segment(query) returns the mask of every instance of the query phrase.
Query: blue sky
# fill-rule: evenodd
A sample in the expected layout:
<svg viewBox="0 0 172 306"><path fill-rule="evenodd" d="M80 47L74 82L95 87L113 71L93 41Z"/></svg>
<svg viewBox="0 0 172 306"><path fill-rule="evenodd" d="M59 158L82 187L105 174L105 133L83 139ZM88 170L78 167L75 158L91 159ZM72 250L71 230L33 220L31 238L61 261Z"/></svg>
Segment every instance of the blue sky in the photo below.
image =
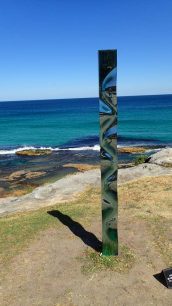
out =
<svg viewBox="0 0 172 306"><path fill-rule="evenodd" d="M81 97L89 97L98 96L98 69L97 50L102 49L118 48L118 95L157 94L172 93L172 24L171 20L172 8L172 1L146 0L142 1L134 0L116 1L88 0L84 1L79 0L0 0L0 101L11 100Z"/></svg>

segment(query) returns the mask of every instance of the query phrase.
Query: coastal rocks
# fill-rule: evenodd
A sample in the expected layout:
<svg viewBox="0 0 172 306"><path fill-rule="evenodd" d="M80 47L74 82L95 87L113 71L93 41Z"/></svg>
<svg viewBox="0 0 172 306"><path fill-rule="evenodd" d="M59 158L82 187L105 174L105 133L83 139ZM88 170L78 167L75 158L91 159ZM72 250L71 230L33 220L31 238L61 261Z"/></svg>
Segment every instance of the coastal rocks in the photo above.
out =
<svg viewBox="0 0 172 306"><path fill-rule="evenodd" d="M5 189L2 187L0 187L0 197L3 197L5 193Z"/></svg>
<svg viewBox="0 0 172 306"><path fill-rule="evenodd" d="M172 167L172 148L166 148L159 151L160 152L155 153L148 158L147 161L150 163L160 165L166 167Z"/></svg>
<svg viewBox="0 0 172 306"><path fill-rule="evenodd" d="M68 164L63 165L64 168L68 168L72 167L70 168L75 168L79 171L83 172L85 171L95 169L100 167L97 165L81 164L68 163Z"/></svg>
<svg viewBox="0 0 172 306"><path fill-rule="evenodd" d="M43 180L47 172L43 171L33 171L23 170L19 170L13 172L7 176L0 178L0 198L3 197L16 196L18 197L33 191L33 189L39 186L39 178Z"/></svg>
<svg viewBox="0 0 172 306"><path fill-rule="evenodd" d="M159 165L146 163L144 163L136 166L124 169L120 169L118 173L118 183L121 184L122 184L131 180L136 180L142 177L158 176L165 175L172 175L172 169L164 167Z"/></svg>
<svg viewBox="0 0 172 306"><path fill-rule="evenodd" d="M42 207L51 206L59 202L62 203L68 203L68 201L73 199L82 192L89 186L100 187L100 169L93 169L95 170L90 170L83 173L82 172L67 176L55 182L50 184L46 184L42 186L38 187L31 192L33 193L28 194L18 197L0 198L0 216L6 215L17 212L33 210L38 209Z"/></svg>
<svg viewBox="0 0 172 306"><path fill-rule="evenodd" d="M118 150L118 152L123 153L143 153L147 151L147 148L145 147L119 147Z"/></svg>
<svg viewBox="0 0 172 306"><path fill-rule="evenodd" d="M34 172L31 171L25 174L27 175L25 175L26 179L28 179L37 178L46 174L46 172L44 171L32 171Z"/></svg>
<svg viewBox="0 0 172 306"><path fill-rule="evenodd" d="M30 150L25 150L17 151L16 154L20 156L39 156L48 155L52 153L52 150L48 149L28 149Z"/></svg>
<svg viewBox="0 0 172 306"><path fill-rule="evenodd" d="M53 205L57 203L67 203L69 199L71 200L82 191L89 186L100 188L101 184L100 175L100 169L90 169L85 167L80 164L69 163L64 165L67 167L77 167L81 172L77 173L73 175L69 175L52 183L48 183L36 188L30 193L22 196L19 190L13 197L4 198L0 198L0 216L16 212L38 209L39 208ZM151 155L147 161L136 166L132 166L132 164L127 168L118 169L118 185L123 184L129 181L138 179L145 177L172 175L172 166L172 148L167 148ZM34 178L45 173L42 171L29 172L24 170L13 172L10 176L11 181L10 184L15 183L15 180L22 180L26 178ZM1 189L0 192L2 197L5 190ZM168 165L168 167L164 167L164 165Z"/></svg>
<svg viewBox="0 0 172 306"><path fill-rule="evenodd" d="M22 178L20 177L26 174L26 171L24 170L18 170L20 171L16 171L12 173L7 177L5 178L10 181L16 180L20 178Z"/></svg>
<svg viewBox="0 0 172 306"><path fill-rule="evenodd" d="M0 216L11 214L11 213L25 211L38 209L42 207L51 206L58 203L65 203L67 204L69 200L72 200L89 186L96 188L100 188L101 184L100 173L100 169L95 169L77 173L76 174L67 176L53 183L47 184L36 188L29 194L17 197L0 198ZM163 175L172 175L172 168L163 167L159 165L153 164L146 163L136 166L132 167L123 169L119 169L118 174L118 185L147 176L147 177Z"/></svg>
<svg viewBox="0 0 172 306"><path fill-rule="evenodd" d="M132 162L128 163L119 163L118 165L118 169L121 169L133 167L135 164Z"/></svg>
<svg viewBox="0 0 172 306"><path fill-rule="evenodd" d="M18 181L22 179L30 179L39 177L47 173L44 171L31 171L19 170L21 171L16 171L11 174L7 177L5 178L9 181L13 181L17 180Z"/></svg>

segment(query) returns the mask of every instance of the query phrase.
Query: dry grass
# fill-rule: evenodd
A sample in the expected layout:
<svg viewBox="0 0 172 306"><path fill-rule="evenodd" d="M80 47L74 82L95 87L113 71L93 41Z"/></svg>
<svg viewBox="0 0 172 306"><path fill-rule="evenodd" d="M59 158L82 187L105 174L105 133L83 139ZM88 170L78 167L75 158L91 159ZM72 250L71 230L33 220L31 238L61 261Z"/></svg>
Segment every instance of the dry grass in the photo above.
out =
<svg viewBox="0 0 172 306"><path fill-rule="evenodd" d="M152 216L156 217L160 216L168 219L172 219L172 176L161 176L157 177L146 177L135 181L131 181L119 187L119 202L123 205L124 209L127 209L129 214L131 213L137 216L141 216L145 217Z"/></svg>
<svg viewBox="0 0 172 306"><path fill-rule="evenodd" d="M152 218L152 219L150 223L150 227L151 227L154 239L154 243L156 247L160 252L163 256L164 261L166 262L167 266L172 266L172 220L168 220L165 218L161 217Z"/></svg>
<svg viewBox="0 0 172 306"><path fill-rule="evenodd" d="M163 258L167 265L172 266L172 176L161 176L157 177L152 177L142 178L136 181L132 181L123 185L119 189L119 201L123 207L127 214L133 218L139 218L143 219L147 223L150 228L153 235L154 244L163 257Z"/></svg>
<svg viewBox="0 0 172 306"><path fill-rule="evenodd" d="M82 256L83 257L79 257L80 262L81 260L82 266L82 271L84 274L93 273L99 271L105 270L109 270L117 272L127 272L133 265L135 261L135 256L132 250L128 248L128 247L124 245L120 247L120 252L119 256L104 256L94 251L87 249Z"/></svg>
<svg viewBox="0 0 172 306"><path fill-rule="evenodd" d="M61 226L60 222L57 223L56 219L51 217L47 212L51 210L59 209L62 213L66 214L72 218L77 221L82 221L82 224L89 224L93 217L100 213L100 199L100 192L96 189L88 189L81 194L76 200L69 203L59 204L58 203L50 208L50 207L41 209L37 211L22 213L18 213L8 217L4 217L0 219L0 262L4 265L8 263L10 259L16 255L34 239L39 232L49 227ZM83 204L87 203L87 205Z"/></svg>
<svg viewBox="0 0 172 306"><path fill-rule="evenodd" d="M154 243L157 249L161 253L164 260L169 266L171 264L172 252L172 180L172 176L161 177L143 178L136 181L132 181L120 186L118 189L119 201L119 211L121 219L127 216L131 223L132 221L141 219L149 225L150 232L154 239ZM62 226L60 222L58 222L47 213L50 209L49 207L34 212L22 213L0 219L0 226L1 259L3 264L8 262L34 239L39 232L47 228L57 226ZM62 204L57 204L51 208L51 210L59 210L63 213L68 215L74 220L79 222L84 226L93 223L96 217L101 215L101 205L100 190L92 188L85 191L74 201ZM92 252L85 257L90 258L91 262L96 261L98 267L107 263L100 260ZM106 264L112 264L112 262Z"/></svg>

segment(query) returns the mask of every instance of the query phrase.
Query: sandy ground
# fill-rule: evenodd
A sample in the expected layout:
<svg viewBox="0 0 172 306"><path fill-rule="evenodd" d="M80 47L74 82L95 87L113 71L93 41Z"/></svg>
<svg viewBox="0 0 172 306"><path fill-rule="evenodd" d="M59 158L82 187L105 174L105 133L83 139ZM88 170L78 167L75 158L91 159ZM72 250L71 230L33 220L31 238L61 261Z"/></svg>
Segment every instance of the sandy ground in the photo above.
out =
<svg viewBox="0 0 172 306"><path fill-rule="evenodd" d="M161 270L165 265L154 247L153 241L150 237L150 233L145 223L135 220L134 225L127 216L124 216L120 223L120 240L126 243L134 249L136 256L136 263L129 273L101 272L97 272L90 275L84 275L81 271L81 264L77 257L82 257L83 252L86 247L82 241L71 233L69 229L65 227L58 229L50 229L40 234L36 241L31 244L26 250L14 259L10 266L10 271L3 282L2 288L3 300L1 305L6 306L36 306L79 305L77 306L86 305L127 305L146 305L171 305L172 293L154 278L153 275ZM100 221L95 221L89 229L100 237L100 233L97 228L100 228Z"/></svg>
<svg viewBox="0 0 172 306"><path fill-rule="evenodd" d="M84 251L89 248L87 243L74 234L68 227L64 225L57 219L57 227L47 229L41 232L30 245L12 260L5 272L1 290L3 299L1 303L2 306L71 306L81 306L94 305L98 306L131 305L146 306L150 305L163 306L172 306L172 291L155 279L153 275L158 273L167 266L156 246L150 225L145 218L138 218L137 211L137 206L127 208L123 201L120 206L119 213L119 238L120 244L124 244L133 250L135 257L135 262L132 268L128 272L96 271L90 274L84 274L82 271L82 263L80 259L84 256ZM101 239L101 223L100 214L88 222L83 221L82 225L84 229L94 234L99 239ZM144 189L145 182L142 178L138 186L143 187L142 195L148 196ZM167 208L165 201L163 202L163 209ZM134 185L128 184L128 191ZM121 200L127 199L124 193ZM161 211L158 206L157 215ZM153 197L153 193L151 189L149 191ZM147 213L148 204L146 204Z"/></svg>

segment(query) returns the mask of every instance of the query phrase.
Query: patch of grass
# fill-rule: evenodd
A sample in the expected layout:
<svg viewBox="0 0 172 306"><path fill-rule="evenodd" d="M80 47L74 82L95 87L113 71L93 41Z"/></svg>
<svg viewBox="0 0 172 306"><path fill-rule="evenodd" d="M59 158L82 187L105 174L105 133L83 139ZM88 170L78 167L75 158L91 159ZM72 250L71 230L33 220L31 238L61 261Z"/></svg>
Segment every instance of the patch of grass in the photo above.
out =
<svg viewBox="0 0 172 306"><path fill-rule="evenodd" d="M7 264L13 257L21 252L43 230L52 227L56 227L63 226L59 220L46 212L50 211L57 210L67 215L84 226L88 226L96 218L101 215L101 197L99 189L92 188L85 191L75 200L61 204L57 204L52 207L45 208L35 211L17 214L7 217L0 218L0 254L2 263ZM166 259L168 266L171 262L172 254L170 243L171 241L170 234L171 230L170 223L172 219L171 209L172 205L172 176L161 176L157 177L149 177L126 183L118 188L118 193L120 212L121 216L127 216L131 221L134 218L144 218L147 223L151 225L155 243L157 247ZM122 246L121 252L119 257L101 257L96 253L89 251L83 256L86 260L83 265L91 270L102 269L119 269L123 270L125 263L130 262L130 256L126 254L125 250ZM129 256L129 259L125 260L125 256Z"/></svg>
<svg viewBox="0 0 172 306"><path fill-rule="evenodd" d="M82 271L84 274L93 273L99 271L106 270L110 270L118 272L127 272L133 265L135 261L135 256L133 252L126 246L122 245L124 246L121 246L120 254L117 256L105 256L101 255L98 253L89 249L87 249L84 253L82 257L78 258L82 263Z"/></svg>
<svg viewBox="0 0 172 306"><path fill-rule="evenodd" d="M61 222L56 218L47 213L49 211L58 210L64 214L66 214L76 221L78 221L84 224L88 223L95 215L99 213L98 208L100 209L100 192L96 189L89 189L80 195L75 201L67 203L60 204L50 207L45 208L30 212L25 213L21 213L6 217L0 218L0 262L4 265L8 263L11 258L20 253L22 249L29 245L30 241L32 241L41 231L46 229L52 227L62 226Z"/></svg>
<svg viewBox="0 0 172 306"><path fill-rule="evenodd" d="M168 176L148 177L142 178L136 181L130 182L122 186L120 186L118 196L119 194L119 202L121 203L123 211L127 212L127 216L133 219L134 218L141 219L145 221L149 227L152 233L153 239L154 244L158 252L162 255L163 259L168 266L172 266L172 208L172 176Z"/></svg>
<svg viewBox="0 0 172 306"><path fill-rule="evenodd" d="M140 164L145 163L145 162L148 157L147 155L139 155L141 156L137 156L134 161L135 166L136 165Z"/></svg>
<svg viewBox="0 0 172 306"><path fill-rule="evenodd" d="M118 193L119 203L121 203L123 209L127 210L128 215L140 217L140 216L147 217L152 216L157 217L155 216L160 216L168 218L168 219L172 217L172 213L171 209L172 205L172 176L168 176L146 177L138 179L139 180L132 181L120 186L118 189Z"/></svg>
<svg viewBox="0 0 172 306"><path fill-rule="evenodd" d="M55 221L44 211L39 211L31 213L22 214L11 217L5 218L0 219L0 248L1 252L0 254L2 263L4 264L8 262L12 257L18 254L20 250L28 244L30 240L34 238L37 233L42 230L51 225Z"/></svg>

